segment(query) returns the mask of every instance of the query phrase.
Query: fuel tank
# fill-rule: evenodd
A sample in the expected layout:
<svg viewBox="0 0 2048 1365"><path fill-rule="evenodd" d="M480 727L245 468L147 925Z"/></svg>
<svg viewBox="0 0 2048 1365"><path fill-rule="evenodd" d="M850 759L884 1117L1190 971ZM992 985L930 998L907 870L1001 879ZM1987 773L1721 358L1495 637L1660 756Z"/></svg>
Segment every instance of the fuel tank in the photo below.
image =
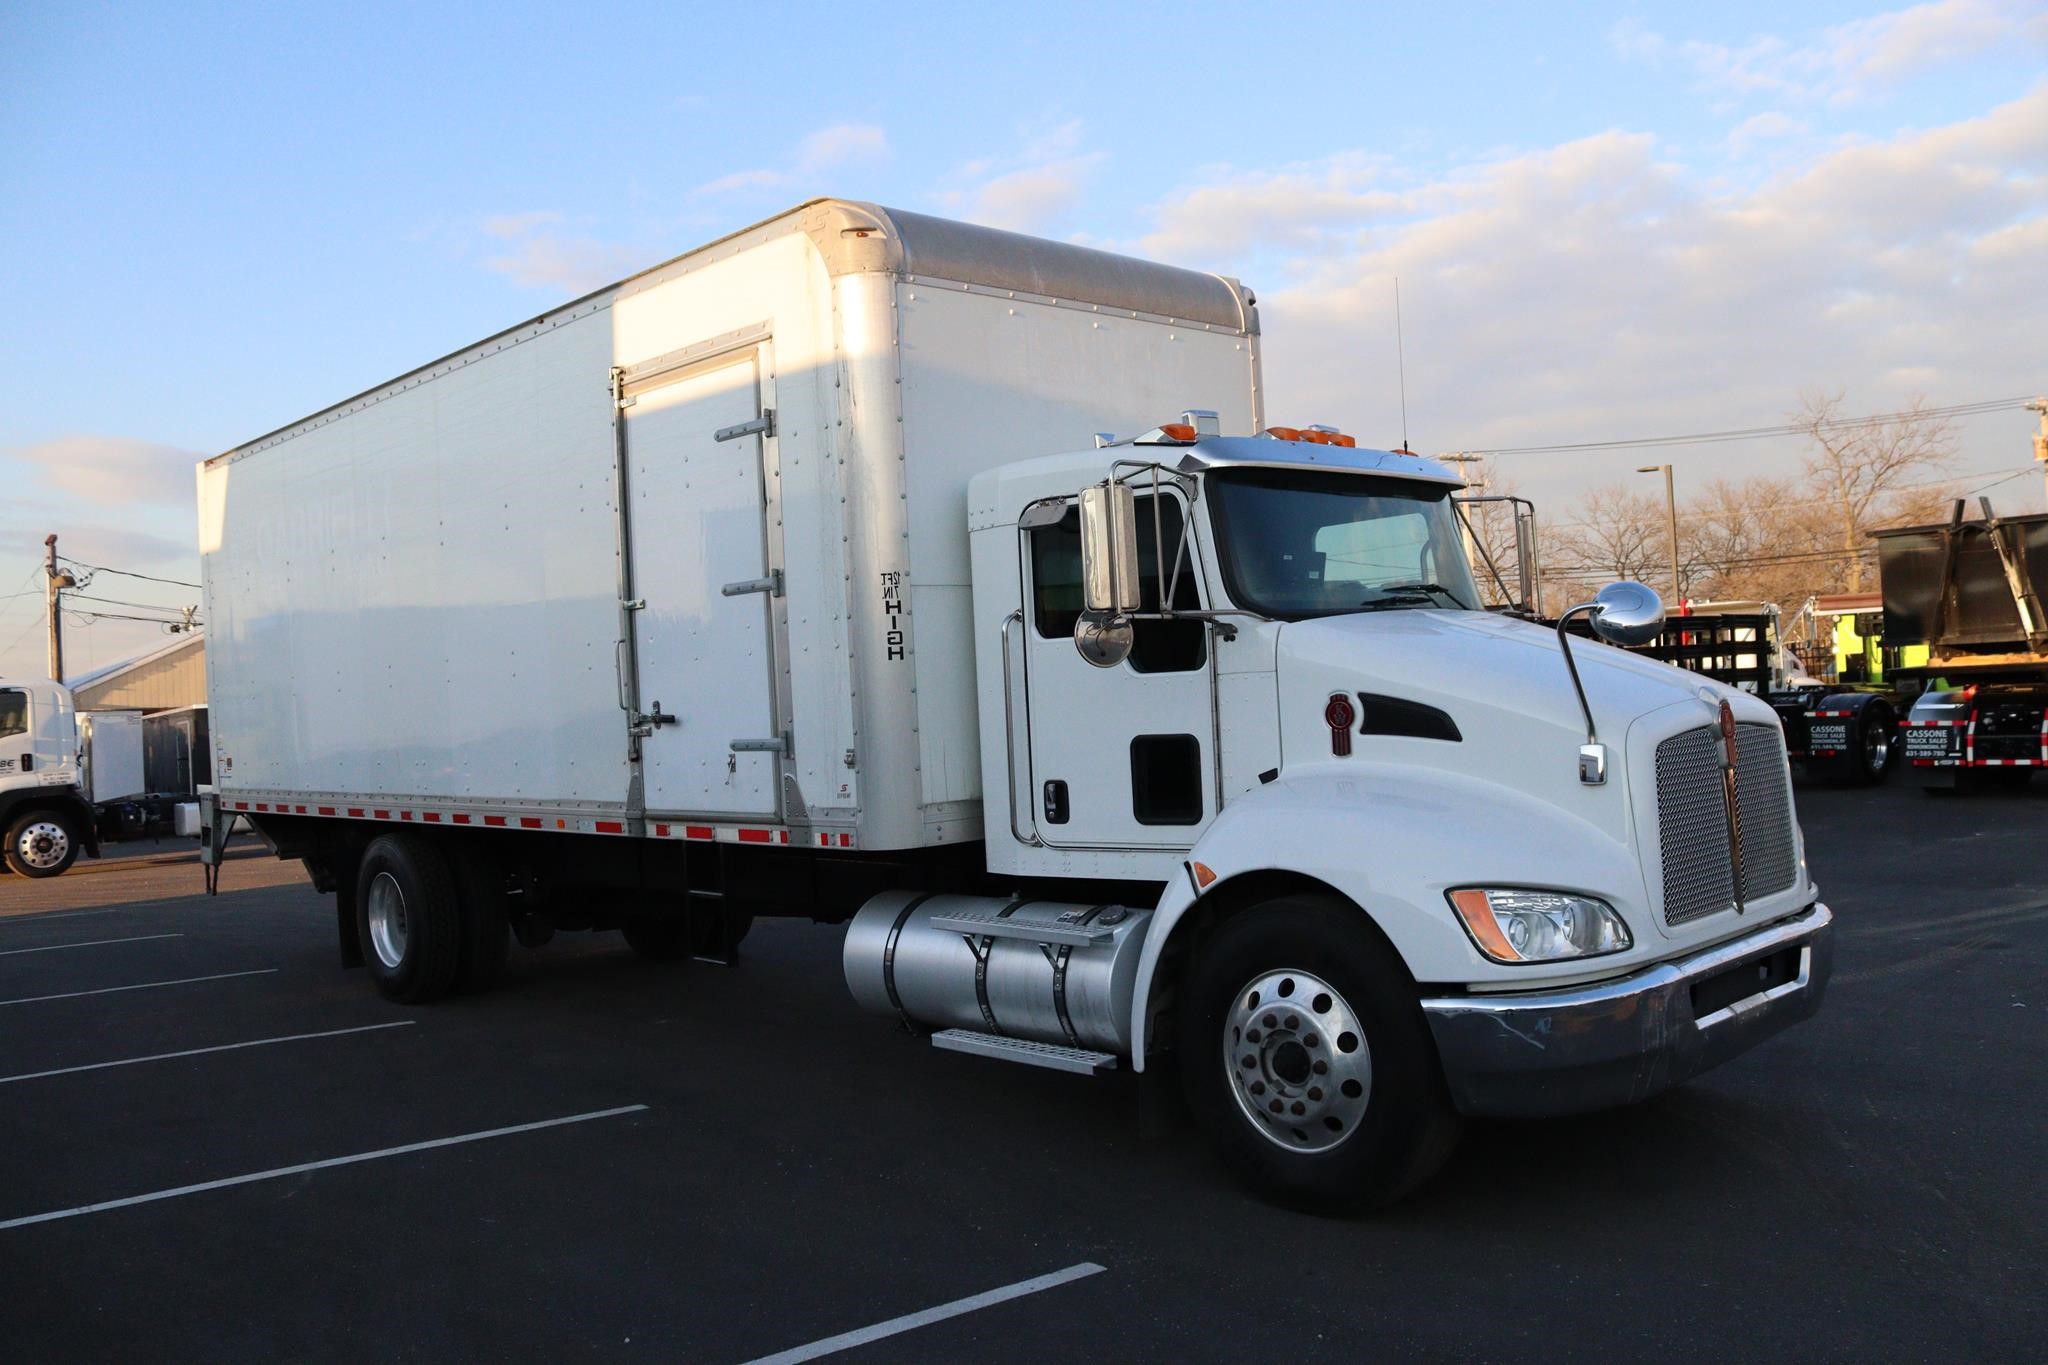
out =
<svg viewBox="0 0 2048 1365"><path fill-rule="evenodd" d="M871 898L850 923L843 947L843 967L849 989L862 1006L933 1030L956 1028L1128 1056L1131 1009L1139 955L1152 912L1120 906L891 891Z"/></svg>

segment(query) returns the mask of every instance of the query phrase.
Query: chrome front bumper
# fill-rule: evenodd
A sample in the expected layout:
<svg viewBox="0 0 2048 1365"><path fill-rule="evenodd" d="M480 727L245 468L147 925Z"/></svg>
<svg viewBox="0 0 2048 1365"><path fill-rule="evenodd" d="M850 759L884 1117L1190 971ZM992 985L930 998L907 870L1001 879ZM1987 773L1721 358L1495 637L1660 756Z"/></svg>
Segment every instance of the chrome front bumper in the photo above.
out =
<svg viewBox="0 0 2048 1365"><path fill-rule="evenodd" d="M1485 1116L1538 1116L1605 1108L1642 1100L1719 1064L1818 1010L1832 963L1832 913L1818 902L1804 911L1740 938L1617 980L1542 992L1427 998L1420 1002L1432 1029L1451 1096L1462 1114ZM1739 993L1745 979L1757 985L1753 993Z"/></svg>

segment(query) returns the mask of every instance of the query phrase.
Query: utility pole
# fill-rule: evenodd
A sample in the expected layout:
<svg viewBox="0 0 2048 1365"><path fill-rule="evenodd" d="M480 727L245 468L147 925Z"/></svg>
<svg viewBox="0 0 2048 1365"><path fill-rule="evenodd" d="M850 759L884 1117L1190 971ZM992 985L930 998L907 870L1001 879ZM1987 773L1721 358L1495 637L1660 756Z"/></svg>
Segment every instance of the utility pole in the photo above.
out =
<svg viewBox="0 0 2048 1365"><path fill-rule="evenodd" d="M2044 476L2044 481L2048 481L2048 398L2038 398L2025 405L2027 409L2041 415L2041 431L2034 436L2034 458L2041 463Z"/></svg>
<svg viewBox="0 0 2048 1365"><path fill-rule="evenodd" d="M1672 597L1670 607L1674 610L1681 608L1684 600L1680 583L1680 558L1672 464L1638 467L1636 473L1663 473L1666 491Z"/></svg>
<svg viewBox="0 0 2048 1365"><path fill-rule="evenodd" d="M58 536L53 533L46 537L46 601L48 640L48 666L51 679L62 684L64 679L61 626L61 589L77 586L74 576L58 567L57 546Z"/></svg>

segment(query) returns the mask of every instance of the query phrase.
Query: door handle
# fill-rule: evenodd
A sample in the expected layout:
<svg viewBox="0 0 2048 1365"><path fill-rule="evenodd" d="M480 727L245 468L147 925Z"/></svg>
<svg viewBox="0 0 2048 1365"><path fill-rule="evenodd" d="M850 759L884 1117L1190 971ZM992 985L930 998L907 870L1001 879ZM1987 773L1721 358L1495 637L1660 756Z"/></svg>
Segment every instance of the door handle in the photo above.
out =
<svg viewBox="0 0 2048 1365"><path fill-rule="evenodd" d="M783 571L777 568L765 577L728 583L721 588L721 595L731 597L760 593L778 597L784 594Z"/></svg>

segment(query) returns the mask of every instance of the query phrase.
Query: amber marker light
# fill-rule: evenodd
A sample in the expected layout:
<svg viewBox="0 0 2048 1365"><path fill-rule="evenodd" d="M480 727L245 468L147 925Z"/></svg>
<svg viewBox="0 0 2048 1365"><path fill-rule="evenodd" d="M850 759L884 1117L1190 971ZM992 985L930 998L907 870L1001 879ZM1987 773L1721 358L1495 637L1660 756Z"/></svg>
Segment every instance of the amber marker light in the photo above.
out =
<svg viewBox="0 0 2048 1365"><path fill-rule="evenodd" d="M1485 890L1467 888L1449 892L1448 897L1474 941L1487 956L1503 963L1520 962L1522 958L1509 942L1492 914Z"/></svg>

